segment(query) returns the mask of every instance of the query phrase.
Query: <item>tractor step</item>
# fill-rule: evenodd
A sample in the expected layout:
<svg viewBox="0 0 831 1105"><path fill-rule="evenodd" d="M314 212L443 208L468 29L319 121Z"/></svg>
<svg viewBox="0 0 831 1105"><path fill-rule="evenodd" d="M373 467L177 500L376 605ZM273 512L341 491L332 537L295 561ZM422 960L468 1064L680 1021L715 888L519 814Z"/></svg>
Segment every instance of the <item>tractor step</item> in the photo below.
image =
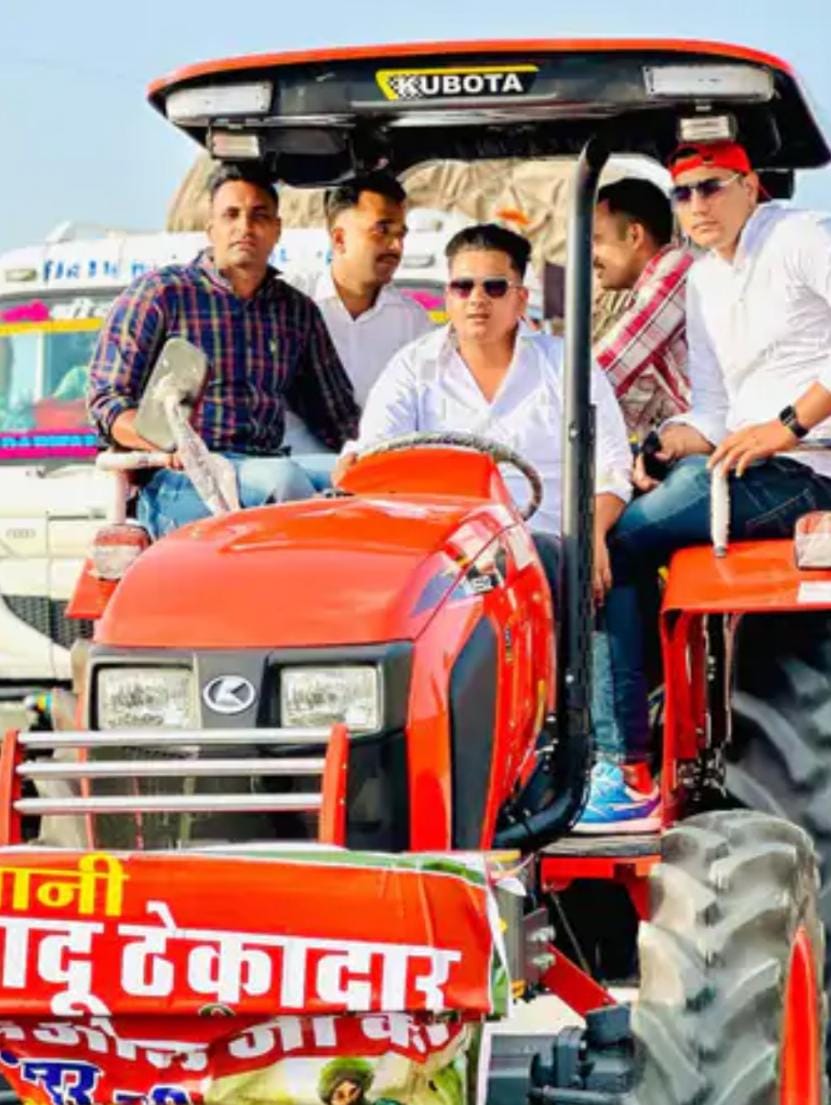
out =
<svg viewBox="0 0 831 1105"><path fill-rule="evenodd" d="M574 835L561 838L544 847L541 854L547 857L636 858L660 854L660 832L640 834L621 834L604 836Z"/></svg>
<svg viewBox="0 0 831 1105"><path fill-rule="evenodd" d="M541 852L539 869L541 886L556 893L576 881L586 879L605 879L620 882L627 887L637 910L642 918L648 917L646 885L643 881L661 857L661 833L645 834L624 834L604 836L572 836L562 838L546 846Z"/></svg>

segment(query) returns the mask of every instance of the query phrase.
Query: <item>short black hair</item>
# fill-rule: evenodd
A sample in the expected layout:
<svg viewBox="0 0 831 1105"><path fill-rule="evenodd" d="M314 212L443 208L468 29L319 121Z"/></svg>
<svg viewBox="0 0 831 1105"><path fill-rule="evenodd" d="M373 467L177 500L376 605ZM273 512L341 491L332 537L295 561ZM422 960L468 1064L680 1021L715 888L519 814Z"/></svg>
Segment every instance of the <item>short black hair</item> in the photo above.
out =
<svg viewBox="0 0 831 1105"><path fill-rule="evenodd" d="M524 277L531 252L531 244L527 239L514 232L494 223L472 225L461 230L452 237L445 248L445 255L449 264L461 252L472 250L504 251L509 257L512 265L521 278Z"/></svg>
<svg viewBox="0 0 831 1105"><path fill-rule="evenodd" d="M244 182L257 187L266 193L274 201L275 205L279 205L278 193L270 176L266 170L258 161L236 163L232 162L221 162L214 168L209 177L207 187L211 202L220 188L228 182Z"/></svg>
<svg viewBox="0 0 831 1105"><path fill-rule="evenodd" d="M389 173L378 171L357 176L327 191L325 197L325 212L327 224L331 227L339 214L358 205L362 192L371 192L385 197L400 205L406 201L406 192L396 177Z"/></svg>
<svg viewBox="0 0 831 1105"><path fill-rule="evenodd" d="M607 203L610 213L620 215L631 221L640 223L647 231L658 246L663 246L671 242L673 231L673 218L671 206L667 196L656 184L643 178L635 177L627 177L602 187L597 194L597 203Z"/></svg>

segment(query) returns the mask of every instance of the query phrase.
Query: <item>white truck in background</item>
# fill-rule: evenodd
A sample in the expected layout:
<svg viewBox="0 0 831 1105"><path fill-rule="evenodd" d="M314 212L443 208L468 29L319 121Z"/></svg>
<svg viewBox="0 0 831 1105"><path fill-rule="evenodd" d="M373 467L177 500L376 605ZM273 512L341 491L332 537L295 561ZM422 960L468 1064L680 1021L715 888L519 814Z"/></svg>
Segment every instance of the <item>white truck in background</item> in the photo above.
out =
<svg viewBox="0 0 831 1105"><path fill-rule="evenodd" d="M17 700L27 693L67 681L70 677L70 647L75 639L91 634L91 625L65 617L65 609L92 537L104 519L110 495L109 477L94 470L96 439L85 412L87 368L101 324L115 296L138 275L164 264L189 261L206 244L202 233L131 234L75 228L67 223L41 244L0 254L0 699ZM445 276L443 245L467 220L426 209L410 212L410 232L396 280L440 322ZM285 229L272 260L281 269L319 269L330 262L328 235L321 229Z"/></svg>
<svg viewBox="0 0 831 1105"><path fill-rule="evenodd" d="M0 256L0 695L13 698L32 687L46 686L69 678L69 647L76 637L90 634L91 626L66 619L64 610L92 536L104 517L109 491L108 479L93 468L97 440L87 419L84 400L89 360L103 319L114 297L135 277L158 265L190 259L204 241L201 234L130 234L102 232L88 238L77 237L88 230L65 225L40 245L12 250Z"/></svg>

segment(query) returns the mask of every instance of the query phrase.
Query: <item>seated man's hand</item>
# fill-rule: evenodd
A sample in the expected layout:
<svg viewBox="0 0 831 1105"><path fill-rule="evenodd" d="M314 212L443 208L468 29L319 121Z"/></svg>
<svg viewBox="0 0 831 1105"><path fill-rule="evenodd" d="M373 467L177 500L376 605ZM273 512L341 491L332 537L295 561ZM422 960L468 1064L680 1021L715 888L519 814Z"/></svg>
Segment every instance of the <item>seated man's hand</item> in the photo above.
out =
<svg viewBox="0 0 831 1105"><path fill-rule="evenodd" d="M778 418L767 422L747 427L730 434L721 442L712 455L708 463L711 469L720 462L723 462L723 468L726 473L734 468L738 477L742 476L749 465L756 461L765 459L779 452L790 450L797 442L796 436Z"/></svg>
<svg viewBox="0 0 831 1105"><path fill-rule="evenodd" d="M689 455L710 453L713 448L712 443L690 424L674 423L660 430L661 449L655 453L656 460L669 464ZM644 465L643 457L639 455L635 460L632 481L635 487L644 493L658 486L660 482L647 474Z"/></svg>
<svg viewBox="0 0 831 1105"><path fill-rule="evenodd" d="M138 434L134 426L137 412L134 408L120 413L111 426L111 437L115 443L131 451L143 452L159 452L159 448ZM170 453L164 467L175 470L181 470L183 466L178 451Z"/></svg>
<svg viewBox="0 0 831 1105"><path fill-rule="evenodd" d="M333 486L338 486L342 478L346 473L357 461L357 453L351 452L340 455L333 469L331 478Z"/></svg>
<svg viewBox="0 0 831 1105"><path fill-rule="evenodd" d="M593 595L595 604L598 608L603 605L606 594L611 588L613 584L608 548L606 542L605 534L596 533L595 540L593 574Z"/></svg>

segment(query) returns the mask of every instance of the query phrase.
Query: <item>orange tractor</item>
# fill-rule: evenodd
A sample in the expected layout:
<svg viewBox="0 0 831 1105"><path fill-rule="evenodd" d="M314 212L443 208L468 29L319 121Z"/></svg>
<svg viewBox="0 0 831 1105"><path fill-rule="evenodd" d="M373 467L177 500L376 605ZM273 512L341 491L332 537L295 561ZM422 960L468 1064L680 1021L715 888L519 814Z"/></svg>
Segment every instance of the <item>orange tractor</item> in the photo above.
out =
<svg viewBox="0 0 831 1105"><path fill-rule="evenodd" d="M568 834L583 805L592 759L590 700L593 414L589 398L592 214L598 178L611 151L662 158L681 140L740 136L772 195L789 195L795 169L827 164L831 153L789 68L772 56L699 42L526 42L402 46L243 58L187 68L151 86L152 105L220 159L261 159L276 178L297 185L324 185L376 166L401 171L421 160L576 156L568 273L562 600L556 616L525 522L539 492L536 472L506 448L468 437L420 435L358 460L335 495L241 512L224 509L147 547L123 518L101 536L74 600L74 614L98 619L75 730L7 733L1 762L0 1070L23 1099L59 1105L256 1102L537 1103L551 1105L815 1105L825 1101L824 939L813 836L825 862L831 822L823 801L828 775L831 571L796 569L792 541L735 544L719 559L709 547L680 552L671 564L660 617L664 694L661 753L664 828L657 834L586 839ZM585 1024L560 1030L544 1017L517 1035L489 1025L544 992L558 996ZM198 390L199 366L181 349L163 368L181 401ZM508 495L498 465L517 464L529 480L529 506L521 512ZM638 988L630 1005L608 991L613 979Z"/></svg>

